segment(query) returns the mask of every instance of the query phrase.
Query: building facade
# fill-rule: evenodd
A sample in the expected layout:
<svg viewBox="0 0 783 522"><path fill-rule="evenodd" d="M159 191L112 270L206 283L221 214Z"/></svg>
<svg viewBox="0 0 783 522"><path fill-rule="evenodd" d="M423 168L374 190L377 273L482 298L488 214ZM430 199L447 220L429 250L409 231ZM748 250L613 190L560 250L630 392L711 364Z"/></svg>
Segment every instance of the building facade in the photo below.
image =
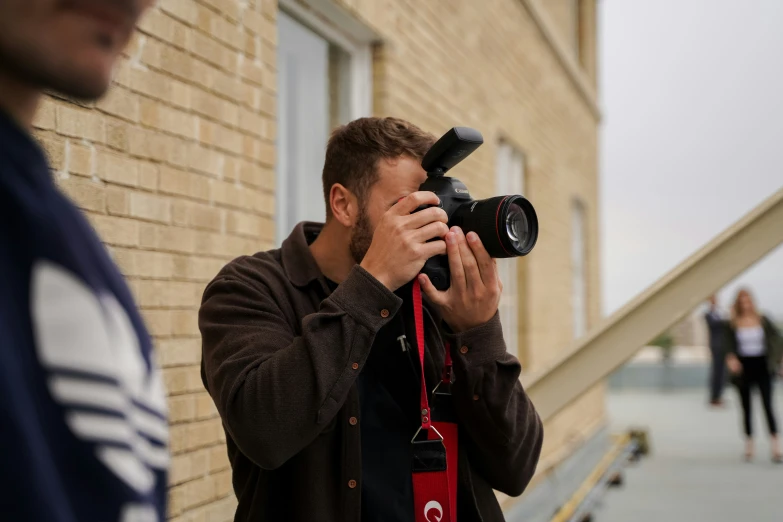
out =
<svg viewBox="0 0 783 522"><path fill-rule="evenodd" d="M500 309L510 349L521 358L526 372L540 368L597 322L600 315L597 144L600 115L596 99L596 0L160 0L144 20L119 69L109 96L92 106L52 97L46 101L36 120L37 134L47 150L60 186L85 211L128 279L155 340L169 396L172 459L170 516L176 521L231 520L235 504L220 419L199 378L200 342L196 313L205 284L233 257L275 247L299 219L324 219L320 173L327 134L336 125L364 115L392 115L407 119L438 135L458 124L481 130L486 143L454 171L477 199L510 192L525 194L537 208L540 222L539 243L528 258L501 262L506 292ZM548 423L542 467L557 460L604 422L603 389L598 387Z"/></svg>

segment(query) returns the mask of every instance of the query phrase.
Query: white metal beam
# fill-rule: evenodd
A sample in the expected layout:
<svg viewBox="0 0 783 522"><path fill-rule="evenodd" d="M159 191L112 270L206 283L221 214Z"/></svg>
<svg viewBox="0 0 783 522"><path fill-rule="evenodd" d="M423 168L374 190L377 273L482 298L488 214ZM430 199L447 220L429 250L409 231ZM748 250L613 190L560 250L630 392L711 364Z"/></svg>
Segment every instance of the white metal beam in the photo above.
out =
<svg viewBox="0 0 783 522"><path fill-rule="evenodd" d="M635 355L638 349L689 313L709 295L739 275L783 242L783 189L781 189L704 247L674 269L627 305L608 318L541 370L523 378L523 383L542 419L546 421Z"/></svg>

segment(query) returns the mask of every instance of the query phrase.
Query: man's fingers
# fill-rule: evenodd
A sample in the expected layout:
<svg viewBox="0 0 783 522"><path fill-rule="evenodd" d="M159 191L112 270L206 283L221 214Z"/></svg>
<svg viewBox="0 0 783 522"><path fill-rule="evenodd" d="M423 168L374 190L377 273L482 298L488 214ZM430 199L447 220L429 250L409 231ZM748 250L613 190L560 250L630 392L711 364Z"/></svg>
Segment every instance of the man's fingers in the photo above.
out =
<svg viewBox="0 0 783 522"><path fill-rule="evenodd" d="M407 221L406 226L409 228L420 228L430 223L436 222L440 222L444 224L448 223L448 215L443 209L436 207L431 207L412 214L405 218Z"/></svg>
<svg viewBox="0 0 783 522"><path fill-rule="evenodd" d="M410 194L398 202L393 208L398 215L407 215L413 212L417 208L423 205L433 205L437 206L439 203L439 199L434 192L426 191L419 191Z"/></svg>
<svg viewBox="0 0 783 522"><path fill-rule="evenodd" d="M468 288L477 284L483 284L477 261L470 247L464 234L461 229L457 228L457 233L460 256L462 263Z"/></svg>
<svg viewBox="0 0 783 522"><path fill-rule="evenodd" d="M497 281L497 269L496 264L484 247L478 235L474 232L468 232L467 237L468 243L476 259L483 283L488 286Z"/></svg>
<svg viewBox="0 0 783 522"><path fill-rule="evenodd" d="M427 259L439 255L445 255L447 251L447 247L446 243L442 240L433 241L427 242L422 245L422 252L423 256Z"/></svg>
<svg viewBox="0 0 783 522"><path fill-rule="evenodd" d="M428 224L412 232L418 242L424 242L434 238L443 238L449 231L448 227L444 222L437 221Z"/></svg>
<svg viewBox="0 0 783 522"><path fill-rule="evenodd" d="M445 292L440 291L436 289L426 274L420 274L418 277L419 282L424 293L432 303L441 306L445 301Z"/></svg>
<svg viewBox="0 0 783 522"><path fill-rule="evenodd" d="M455 226L446 236L446 246L450 271L451 287L460 292L464 291L467 286L464 269L462 263L459 247L457 230Z"/></svg>

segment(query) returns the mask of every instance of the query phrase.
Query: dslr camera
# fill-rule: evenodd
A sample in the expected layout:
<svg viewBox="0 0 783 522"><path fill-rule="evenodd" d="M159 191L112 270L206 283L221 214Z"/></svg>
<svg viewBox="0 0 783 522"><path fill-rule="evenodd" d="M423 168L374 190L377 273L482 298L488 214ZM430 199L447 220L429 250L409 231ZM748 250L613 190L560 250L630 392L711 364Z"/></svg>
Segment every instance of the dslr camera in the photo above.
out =
<svg viewBox="0 0 783 522"><path fill-rule="evenodd" d="M475 232L492 258L507 258L527 255L532 250L538 238L538 222L536 213L531 203L521 195L505 195L474 201L465 185L458 179L445 176L447 172L483 144L483 138L479 131L465 127L454 127L439 139L423 157L421 164L427 174L427 180L419 187L420 191L433 191L440 199L440 206L448 214L448 227L459 226L466 234L471 231ZM450 285L450 275L447 255L440 255L429 259L425 264L422 273L426 274L437 289L446 290Z"/></svg>

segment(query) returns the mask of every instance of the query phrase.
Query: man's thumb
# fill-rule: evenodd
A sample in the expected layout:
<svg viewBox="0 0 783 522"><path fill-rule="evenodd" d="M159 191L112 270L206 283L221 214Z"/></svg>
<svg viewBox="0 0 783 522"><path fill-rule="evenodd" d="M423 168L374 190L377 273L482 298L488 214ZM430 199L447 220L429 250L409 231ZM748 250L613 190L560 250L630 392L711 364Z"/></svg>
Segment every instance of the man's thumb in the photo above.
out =
<svg viewBox="0 0 783 522"><path fill-rule="evenodd" d="M441 299L440 292L436 289L426 274L419 274L418 279L423 292L432 302L436 304L440 304Z"/></svg>

